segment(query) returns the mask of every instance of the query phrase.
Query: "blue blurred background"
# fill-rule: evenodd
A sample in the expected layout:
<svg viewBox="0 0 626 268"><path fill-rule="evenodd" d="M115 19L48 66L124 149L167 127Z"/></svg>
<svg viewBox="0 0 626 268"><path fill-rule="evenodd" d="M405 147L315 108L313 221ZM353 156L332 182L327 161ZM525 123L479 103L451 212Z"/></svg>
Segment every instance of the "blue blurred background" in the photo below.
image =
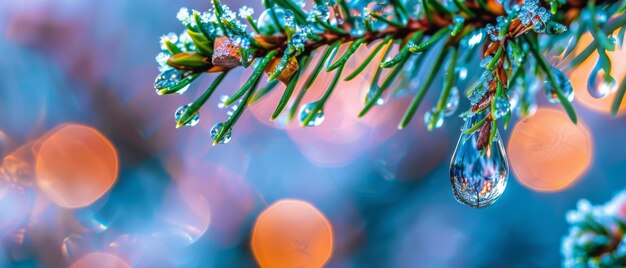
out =
<svg viewBox="0 0 626 268"><path fill-rule="evenodd" d="M477 210L459 204L453 198L448 175L449 164L463 120L450 117L443 128L426 132L420 115L406 130L395 130L408 100L391 100L360 121L355 116L362 104L360 92L367 79L341 87L326 112L327 119L320 128L305 129L269 121L270 110L279 96L276 92L247 111L233 132L233 139L228 145L211 147L210 126L226 118L226 111L217 107L218 97L211 99L202 111L198 127L175 129L173 114L178 107L194 100L211 81L211 75L202 78L183 96L157 96L152 84L158 72L154 58L159 51L159 36L184 29L174 17L181 6L202 10L208 9L210 1L120 0L99 1L73 0L0 1L0 114L0 155L7 156L37 140L61 124L72 123L94 127L113 143L120 161L116 184L92 205L76 209L64 208L41 200L36 186L30 192L38 202L30 208L2 205L25 218L21 225L4 225L0 263L1 267L66 267L90 251L111 252L137 267L248 267L257 265L248 244L256 216L271 203L289 197L309 201L327 217L333 227L334 249L328 267L555 267L560 265L560 240L568 228L563 215L582 197L602 203L626 186L626 120L623 116L615 118L584 103L575 102L580 119L590 131L593 142L592 161L586 173L577 182L550 193L536 191L519 183L512 171L506 193L493 207ZM239 70L230 75L224 85L234 85L246 78L247 71ZM258 7L260 1L223 0L235 10L243 4ZM435 103L438 92L432 90L418 114L422 114ZM210 223L192 215L207 207L210 211ZM216 96L233 92L238 88L222 86ZM513 128L501 132L506 143ZM200 198L185 201L190 190ZM317 87L322 90L328 78L322 77ZM467 100L462 99L462 108L467 107ZM184 239L172 234L184 233ZM540 106L550 105L540 100Z"/></svg>

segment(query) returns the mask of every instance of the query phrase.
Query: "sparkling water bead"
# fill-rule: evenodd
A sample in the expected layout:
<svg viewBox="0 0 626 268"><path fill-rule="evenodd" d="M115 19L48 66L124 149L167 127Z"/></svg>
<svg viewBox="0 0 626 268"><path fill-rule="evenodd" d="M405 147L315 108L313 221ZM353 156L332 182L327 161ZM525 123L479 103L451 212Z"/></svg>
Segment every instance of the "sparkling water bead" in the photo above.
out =
<svg viewBox="0 0 626 268"><path fill-rule="evenodd" d="M546 32L547 34L556 35L560 34L568 30L567 26L564 25L553 21L548 21L548 23L546 23Z"/></svg>
<svg viewBox="0 0 626 268"><path fill-rule="evenodd" d="M453 155L450 167L450 178L455 199L459 202L475 208L481 208L489 206L496 202L503 193L506 187L509 171L508 162L503 144L500 135L497 131L490 150L486 151L482 153L476 149L476 145L479 134L479 130L471 134L462 134L459 139L457 146ZM467 119L465 129L469 128L484 118L485 114L479 114Z"/></svg>
<svg viewBox="0 0 626 268"><path fill-rule="evenodd" d="M327 5L316 5L311 11L310 15L313 21L311 21L311 22L315 21L315 17L321 21L325 22L329 20L330 16L330 11Z"/></svg>
<svg viewBox="0 0 626 268"><path fill-rule="evenodd" d="M495 98L495 108L494 115L496 119L502 118L503 117L510 111L511 107L511 105L508 98L503 96L500 96Z"/></svg>
<svg viewBox="0 0 626 268"><path fill-rule="evenodd" d="M551 70L556 83L560 86L563 94L570 103L574 100L574 92L573 87L569 78L558 69L554 67L551 67ZM559 103L559 99L555 87L554 89L551 82L546 80L545 85L545 90L546 96L549 102L554 104Z"/></svg>
<svg viewBox="0 0 626 268"><path fill-rule="evenodd" d="M430 131L434 128L439 128L443 126L444 120L444 115L443 111L438 113L436 108L433 108L433 109L429 111L424 114L424 123L426 128Z"/></svg>
<svg viewBox="0 0 626 268"><path fill-rule="evenodd" d="M589 93L592 97L600 99L606 97L617 89L617 83L614 78L610 76L606 77L604 71L600 68L596 68L597 70L594 69L588 79L587 84L587 88Z"/></svg>
<svg viewBox="0 0 626 268"><path fill-rule="evenodd" d="M293 32L297 29L293 12L291 10L285 9L278 7L274 7L264 11L260 16L257 23L257 27L262 35L270 35L275 34L281 32L281 29L291 29ZM273 15L277 21L274 21ZM277 25L276 22L279 24L281 25Z"/></svg>
<svg viewBox="0 0 626 268"><path fill-rule="evenodd" d="M368 92L366 98L366 103L370 101L371 99L375 97L376 93L375 91L371 90L369 91ZM375 101L375 105L381 106L385 104L385 99L381 97L377 97L379 98Z"/></svg>
<svg viewBox="0 0 626 268"><path fill-rule="evenodd" d="M214 142L225 123L221 122L216 124L211 128L210 135ZM231 140L232 132L232 128L226 132L226 134L216 143L222 144L226 144Z"/></svg>
<svg viewBox="0 0 626 268"><path fill-rule="evenodd" d="M317 102L312 102L303 106L300 111L300 117L299 115L300 122L304 123L306 119L312 112L316 103ZM309 122L305 126L309 127L316 126L320 125L324 120L324 114L322 110L320 109L314 114Z"/></svg>
<svg viewBox="0 0 626 268"><path fill-rule="evenodd" d="M183 94L189 87L189 82L184 79L185 77L183 72L179 70L171 68L173 69L168 69L159 74L155 80L154 87L158 95L160 95L162 90L166 90L178 87L181 87L175 92L178 94Z"/></svg>
<svg viewBox="0 0 626 268"><path fill-rule="evenodd" d="M183 115L189 107L191 105L189 104L182 106L177 109L174 116L175 122L178 122ZM199 113L196 113L188 122L183 125L183 126L188 127L192 127L198 124L199 120Z"/></svg>
<svg viewBox="0 0 626 268"><path fill-rule="evenodd" d="M459 91L457 87L452 87L449 94L446 104L444 112L445 117L446 116L450 116L455 113L459 105L460 98Z"/></svg>
<svg viewBox="0 0 626 268"><path fill-rule="evenodd" d="M351 32L352 35L357 36L359 37L364 35L366 31L365 26L364 18L362 16L356 15L354 16L353 17L353 26Z"/></svg>

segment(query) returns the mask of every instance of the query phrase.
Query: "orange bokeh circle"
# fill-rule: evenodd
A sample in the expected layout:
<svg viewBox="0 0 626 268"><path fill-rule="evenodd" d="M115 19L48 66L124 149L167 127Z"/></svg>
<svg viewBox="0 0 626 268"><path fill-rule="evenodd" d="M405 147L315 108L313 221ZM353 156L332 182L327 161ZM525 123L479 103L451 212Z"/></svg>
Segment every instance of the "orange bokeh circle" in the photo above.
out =
<svg viewBox="0 0 626 268"><path fill-rule="evenodd" d="M87 255L83 257L71 265L71 268L130 268L131 266L121 258L115 255L107 253L98 252L94 252Z"/></svg>
<svg viewBox="0 0 626 268"><path fill-rule="evenodd" d="M258 264L262 267L322 267L329 259L332 253L333 245L333 235L331 225L324 215L311 204L300 200L285 199L275 203L263 211L258 217L252 233L251 247Z"/></svg>
<svg viewBox="0 0 626 268"><path fill-rule="evenodd" d="M536 191L545 192L554 192L563 190L572 185L588 170L592 161L593 147L591 134L585 125L581 122L576 125L572 123L563 111L552 109L540 109L533 115L525 118L518 122L513 130L508 143L508 153L513 171L518 181L526 187Z"/></svg>
<svg viewBox="0 0 626 268"><path fill-rule="evenodd" d="M88 206L107 193L117 179L118 171L118 158L115 148L107 138L95 129L77 124L69 124L61 127L44 138L40 143L37 151L35 172L39 189L53 202L59 206L69 208L76 208Z"/></svg>

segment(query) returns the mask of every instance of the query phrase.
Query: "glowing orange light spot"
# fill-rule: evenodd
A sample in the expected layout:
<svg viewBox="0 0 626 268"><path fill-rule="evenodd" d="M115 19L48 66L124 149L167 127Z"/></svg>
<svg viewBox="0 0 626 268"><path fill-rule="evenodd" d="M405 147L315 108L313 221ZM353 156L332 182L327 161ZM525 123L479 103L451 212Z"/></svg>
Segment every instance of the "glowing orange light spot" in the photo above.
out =
<svg viewBox="0 0 626 268"><path fill-rule="evenodd" d="M91 253L85 256L77 261L71 265L71 268L130 268L131 266L121 258L113 254L96 252L95 253Z"/></svg>
<svg viewBox="0 0 626 268"><path fill-rule="evenodd" d="M549 109L539 109L533 116L527 117L516 124L508 143L508 151L512 168L519 182L532 190L550 192L560 191L569 187L581 177L591 164L593 147L591 134L581 121L576 126L570 121L565 113L559 110Z"/></svg>
<svg viewBox="0 0 626 268"><path fill-rule="evenodd" d="M74 208L83 207L89 205L101 197L110 189L117 179L118 167L118 159L115 149L109 140L95 129L81 125L69 124L58 129L41 141L37 154L35 171L37 183L41 191L56 204L62 207Z"/></svg>
<svg viewBox="0 0 626 268"><path fill-rule="evenodd" d="M588 93L587 86L587 81L598 59L598 54L594 52L583 62L568 75L570 78L575 91L576 101L593 110L605 113L610 113L616 94L615 92L604 98L600 99L594 98ZM616 80L619 86L622 82L623 78L626 73L626 64L622 64L621 60L626 59L626 50L624 47L616 46L616 51L606 51L613 64L611 74ZM588 33L581 37L580 42L576 49L576 54L581 52L593 41L593 37ZM618 114L622 115L626 110L626 97L622 102L622 104Z"/></svg>
<svg viewBox="0 0 626 268"><path fill-rule="evenodd" d="M251 246L257 261L261 267L321 267L327 262L331 255L333 246L333 237L331 225L322 213L309 203L297 200L281 200L270 206L260 214L253 229Z"/></svg>

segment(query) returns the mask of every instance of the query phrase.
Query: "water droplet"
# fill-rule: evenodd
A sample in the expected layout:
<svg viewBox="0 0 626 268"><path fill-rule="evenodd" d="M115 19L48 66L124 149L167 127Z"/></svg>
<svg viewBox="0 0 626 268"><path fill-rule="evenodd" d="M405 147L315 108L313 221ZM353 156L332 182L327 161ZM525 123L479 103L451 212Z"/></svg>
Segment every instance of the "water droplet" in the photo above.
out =
<svg viewBox="0 0 626 268"><path fill-rule="evenodd" d="M487 24L484 29L485 31L489 36L492 41L498 41L499 39L499 32L497 28L493 25L491 24Z"/></svg>
<svg viewBox="0 0 626 268"><path fill-rule="evenodd" d="M278 7L273 7L264 11L260 16L257 23L257 27L262 35L271 35L279 32L283 29L289 29L294 31L297 29L293 12L290 10ZM275 24L274 17L277 20L275 21L281 25Z"/></svg>
<svg viewBox="0 0 626 268"><path fill-rule="evenodd" d="M179 107L175 113L174 118L175 118L175 122L178 122L182 116L186 111L189 108L190 104L189 104ZM199 113L196 113L188 122L183 125L184 126L188 127L192 127L198 124L199 120Z"/></svg>
<svg viewBox="0 0 626 268"><path fill-rule="evenodd" d="M157 94L162 94L161 91L176 91L177 94L182 94L188 89L190 84L193 79L189 79L190 77L183 72L179 70L175 69L168 69L159 74L156 79L154 84Z"/></svg>
<svg viewBox="0 0 626 268"><path fill-rule="evenodd" d="M568 30L567 26L564 25L553 21L548 21L548 22L546 25L546 32L547 34L556 35L560 34Z"/></svg>
<svg viewBox="0 0 626 268"><path fill-rule="evenodd" d="M299 30L299 31L293 34L291 40L292 44L296 49L298 51L303 52L305 48L306 43L308 40L308 38L305 31L304 33L304 30Z"/></svg>
<svg viewBox="0 0 626 268"><path fill-rule="evenodd" d="M300 116L299 118L301 122L304 122L309 115L310 114L311 114L317 102L312 102L303 106L300 111ZM309 127L315 126L319 126L324 120L324 114L322 110L323 109L319 109L312 117L311 119L306 126Z"/></svg>
<svg viewBox="0 0 626 268"><path fill-rule="evenodd" d="M533 29L535 32L542 33L546 31L546 24L543 22L538 20L533 22Z"/></svg>
<svg viewBox="0 0 626 268"><path fill-rule="evenodd" d="M363 36L365 33L365 23L363 17L356 15L357 16L353 16L353 24L351 32L352 35L357 36Z"/></svg>
<svg viewBox="0 0 626 268"><path fill-rule="evenodd" d="M221 95L219 99L218 108L222 109L226 107L227 106L226 103L229 99L229 96L227 95Z"/></svg>
<svg viewBox="0 0 626 268"><path fill-rule="evenodd" d="M360 14L363 14L363 17L370 20L370 26L375 30L379 30L387 27L387 24L382 21L372 18L370 14L374 13L384 18L390 19L388 15L392 14L393 8L389 3L389 1L383 0L354 0L347 2L350 9L360 12Z"/></svg>
<svg viewBox="0 0 626 268"><path fill-rule="evenodd" d="M471 207L478 208L486 207L496 202L503 193L506 187L509 171L508 162L503 144L500 135L497 131L490 149L482 153L476 149L476 145L479 134L478 131L471 134L462 134L459 139L457 146L453 155L450 167L450 177L454 195L456 200ZM467 118L465 129L469 128L485 116L484 114Z"/></svg>
<svg viewBox="0 0 626 268"><path fill-rule="evenodd" d="M456 14L453 18L453 23L457 24L461 24L464 23L465 19L463 16Z"/></svg>
<svg viewBox="0 0 626 268"><path fill-rule="evenodd" d="M445 116L450 116L455 113L459 105L460 98L459 91L457 87L452 87L447 100L446 105L444 112Z"/></svg>
<svg viewBox="0 0 626 268"><path fill-rule="evenodd" d="M498 0L502 6L505 10L506 13L512 13L517 5L517 1L509 0Z"/></svg>
<svg viewBox="0 0 626 268"><path fill-rule="evenodd" d="M605 73L603 69L596 67L589 77L587 83L587 87L588 91L592 97L597 98L604 98L617 89L617 83L613 77L609 76L605 78Z"/></svg>
<svg viewBox="0 0 626 268"><path fill-rule="evenodd" d="M375 98L376 92L373 90L369 90L366 97L365 102L368 103L374 96ZM375 105L376 105L380 106L385 104L385 99L381 97L380 97L376 100Z"/></svg>
<svg viewBox="0 0 626 268"><path fill-rule="evenodd" d="M485 57L480 61L480 67L482 68L486 68L493 59L493 56L489 55Z"/></svg>
<svg viewBox="0 0 626 268"><path fill-rule="evenodd" d="M225 123L221 122L216 124L211 128L210 134L214 142ZM222 144L226 144L229 142L230 142L232 134L232 128L231 127L226 133L217 143Z"/></svg>
<svg viewBox="0 0 626 268"><path fill-rule="evenodd" d="M444 113L442 112L437 112L437 108L433 108L433 109L429 111L424 114L424 123L427 129L430 131L434 128L439 128L443 126L444 120Z"/></svg>
<svg viewBox="0 0 626 268"><path fill-rule="evenodd" d="M325 5L316 5L311 11L311 17L312 15L314 20L315 18L319 19L321 21L328 21L330 17L330 12L329 8Z"/></svg>
<svg viewBox="0 0 626 268"><path fill-rule="evenodd" d="M574 100L574 92L573 87L569 78L558 69L554 67L551 67L551 70L554 76L555 82L559 85L561 89L563 94L570 103ZM559 103L558 96L556 90L549 81L545 81L545 90L547 98L549 102L554 104Z"/></svg>
<svg viewBox="0 0 626 268"><path fill-rule="evenodd" d="M509 98L507 98L503 96L500 96L495 98L495 108L494 115L496 119L502 118L504 116L510 111L511 107L511 105L508 99Z"/></svg>

